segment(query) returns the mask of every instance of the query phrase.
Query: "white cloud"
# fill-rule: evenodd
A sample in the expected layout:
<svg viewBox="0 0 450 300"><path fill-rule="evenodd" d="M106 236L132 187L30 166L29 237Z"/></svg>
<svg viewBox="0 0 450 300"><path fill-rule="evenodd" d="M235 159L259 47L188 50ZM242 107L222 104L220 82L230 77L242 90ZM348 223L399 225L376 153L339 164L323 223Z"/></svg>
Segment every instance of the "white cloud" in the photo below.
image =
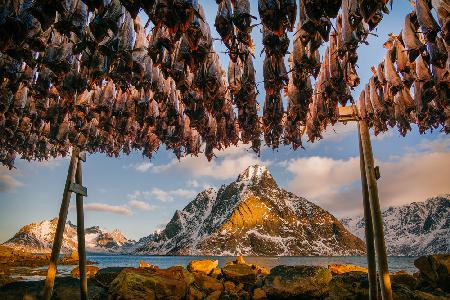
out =
<svg viewBox="0 0 450 300"><path fill-rule="evenodd" d="M196 191L192 190L182 189L178 189L170 191L165 191L161 189L157 188L153 188L150 192L150 195L158 200L162 202L170 202L177 198L187 199L192 198L196 195Z"/></svg>
<svg viewBox="0 0 450 300"><path fill-rule="evenodd" d="M147 202L134 199L132 201L131 199L128 203L130 206L139 210L148 211L153 210L157 207L151 205Z"/></svg>
<svg viewBox="0 0 450 300"><path fill-rule="evenodd" d="M420 143L417 148L421 150L439 152L443 152L450 151L450 140L447 136L446 134L442 134L440 137L433 140L423 139Z"/></svg>
<svg viewBox="0 0 450 300"><path fill-rule="evenodd" d="M124 205L113 205L102 203L88 203L84 205L84 209L87 211L93 211L108 212L117 214L122 215L129 216L133 215L131 210L128 206Z"/></svg>
<svg viewBox="0 0 450 300"><path fill-rule="evenodd" d="M333 126L329 125L323 133L322 131L322 139L318 140L313 143L308 142L308 143L305 142L303 146L307 149L315 149L327 142L334 142L332 143L340 142L352 134L357 135L357 123L352 121L345 124L340 122L337 123ZM305 141L309 138L304 134L303 138Z"/></svg>
<svg viewBox="0 0 450 300"><path fill-rule="evenodd" d="M400 205L415 201L422 201L429 197L441 194L450 193L450 152L427 152L425 153L411 153L388 162L382 163L380 167L381 177L379 181L379 185L381 201L386 205Z"/></svg>
<svg viewBox="0 0 450 300"><path fill-rule="evenodd" d="M137 164L132 167L137 171L143 173L148 171L153 165L152 163L148 162L143 162L138 164Z"/></svg>
<svg viewBox="0 0 450 300"><path fill-rule="evenodd" d="M287 170L294 174L294 179L289 183L288 187L295 192L299 192L308 197L315 198L325 196L331 193L338 192L342 189L343 185L353 181L357 178L359 169L359 158L350 158L346 160L335 160L331 158L315 156L315 157L302 158L293 160L288 163Z"/></svg>
<svg viewBox="0 0 450 300"><path fill-rule="evenodd" d="M374 141L382 141L388 138L394 137L396 132L399 136L397 129L395 128L388 128L390 129L386 132L382 132L375 136L372 131L371 138Z"/></svg>
<svg viewBox="0 0 450 300"><path fill-rule="evenodd" d="M17 172L16 170L10 170L4 166L0 166L0 192L6 192L11 191L21 186L23 186L23 183L16 179L14 176Z"/></svg>
<svg viewBox="0 0 450 300"><path fill-rule="evenodd" d="M171 202L178 198L187 199L193 198L197 193L195 190L187 189L183 189L181 188L173 190L168 190L168 191L155 187L148 191L142 191L136 190L126 196L131 201L135 200L139 202L143 202L148 204L146 200L156 199L161 202ZM152 206L151 205L152 209L156 206Z"/></svg>
<svg viewBox="0 0 450 300"><path fill-rule="evenodd" d="M170 191L170 194L176 197L185 198L191 198L195 196L197 194L196 191L192 190L181 189L177 189L173 191Z"/></svg>
<svg viewBox="0 0 450 300"><path fill-rule="evenodd" d="M340 141L342 140L349 135L354 133L357 134L357 123L353 121L352 121L345 124L341 122L336 123L334 126L328 126L326 130L323 134L323 140L326 141Z"/></svg>
<svg viewBox="0 0 450 300"><path fill-rule="evenodd" d="M222 151L217 151L216 156L210 163L203 155L199 155L198 157L192 156L185 157L180 160L174 159L167 164L152 166L149 170L155 173L165 172L175 170L179 172L187 172L195 178L207 177L209 178L225 180L235 177L244 169L251 165L257 164L270 165L271 161L262 161L251 149L250 151L248 145L239 144L237 147L230 147Z"/></svg>
<svg viewBox="0 0 450 300"><path fill-rule="evenodd" d="M31 162L32 164L36 166L53 170L58 167L61 166L64 161L70 159L70 155L65 157L50 158L47 160L39 161L35 161Z"/></svg>
<svg viewBox="0 0 450 300"><path fill-rule="evenodd" d="M288 161L287 170L295 176L288 184L288 189L299 195L303 196L339 217L353 215L362 213L362 202L360 178L359 157L352 157L346 160L337 160L325 157L311 157ZM413 152L407 153L400 157L394 157L385 161L376 161L376 165L380 166L381 177L378 183L380 202L382 207L402 205L416 201L424 201L429 197L450 192L450 151L434 152Z"/></svg>
<svg viewBox="0 0 450 300"><path fill-rule="evenodd" d="M158 200L162 202L168 202L173 201L173 197L169 194L171 193L165 191L158 188L153 188L151 192L151 195Z"/></svg>

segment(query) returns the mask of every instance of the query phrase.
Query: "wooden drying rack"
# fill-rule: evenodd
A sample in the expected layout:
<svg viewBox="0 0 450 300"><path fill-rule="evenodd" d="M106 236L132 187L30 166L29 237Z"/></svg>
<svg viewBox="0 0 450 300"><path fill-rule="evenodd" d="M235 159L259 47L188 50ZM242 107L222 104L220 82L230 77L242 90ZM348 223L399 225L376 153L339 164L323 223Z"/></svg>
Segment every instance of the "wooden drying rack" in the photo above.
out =
<svg viewBox="0 0 450 300"><path fill-rule="evenodd" d="M360 159L360 167L364 213L365 225L365 236L367 252L369 288L369 299L374 300L378 299L377 272L378 270L381 295L382 300L392 300L393 298L389 272L383 225L379 200L377 181L380 177L380 171L378 166L375 166L369 129L366 120L361 120L358 116L358 111L355 105L339 107L339 122L357 121Z"/></svg>
<svg viewBox="0 0 450 300"><path fill-rule="evenodd" d="M377 275L378 270L382 300L392 300L392 292L388 266L383 226L378 194L377 181L380 177L379 168L375 167L369 129L366 122L358 118L358 112L355 105L339 107L339 121L344 123L354 121L358 124L359 149L360 157L360 166L365 224L365 235L367 251L369 287L369 295L371 300L378 300ZM83 202L83 197L87 197L87 189L82 186L82 161L86 162L86 155L75 147L73 149L62 199L54 241L44 289L44 300L50 300L52 296L57 267L57 263L63 238L64 228L66 223L69 205L72 192L76 193L77 225L80 283L80 294L82 300L88 299L86 268L86 259Z"/></svg>

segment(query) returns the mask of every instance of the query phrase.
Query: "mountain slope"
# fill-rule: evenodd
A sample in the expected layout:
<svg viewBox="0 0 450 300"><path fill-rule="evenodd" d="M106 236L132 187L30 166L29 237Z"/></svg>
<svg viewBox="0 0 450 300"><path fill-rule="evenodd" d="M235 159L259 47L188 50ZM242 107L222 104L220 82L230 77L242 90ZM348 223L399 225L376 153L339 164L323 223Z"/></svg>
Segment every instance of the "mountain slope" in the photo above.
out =
<svg viewBox="0 0 450 300"><path fill-rule="evenodd" d="M410 256L418 256L436 253L450 253L450 194L445 195L431 198L424 202L417 202L397 207L390 207L382 211L387 251L389 255ZM347 218L340 221L354 234L363 239L365 222L362 216L351 218Z"/></svg>
<svg viewBox="0 0 450 300"><path fill-rule="evenodd" d="M265 166L255 166L248 167L236 180L227 186L223 186L217 191L211 188L202 192L181 211L177 210L171 220L160 234L153 235L146 243L135 250L137 254L180 255L338 255L351 255L362 254L365 250L364 243L345 229L339 221L329 213L308 201L284 190L279 187Z"/></svg>
<svg viewBox="0 0 450 300"><path fill-rule="evenodd" d="M19 250L30 252L40 253L51 252L51 249L58 220L59 219L55 218L51 220L46 220L39 222L30 224L23 227L10 239L3 244L4 245ZM92 252L121 252L123 248L130 246L134 241L127 240L119 230L109 232L95 225L94 227L86 228L85 232L86 250ZM69 221L65 227L63 241L61 251L67 253L77 249L77 227Z"/></svg>

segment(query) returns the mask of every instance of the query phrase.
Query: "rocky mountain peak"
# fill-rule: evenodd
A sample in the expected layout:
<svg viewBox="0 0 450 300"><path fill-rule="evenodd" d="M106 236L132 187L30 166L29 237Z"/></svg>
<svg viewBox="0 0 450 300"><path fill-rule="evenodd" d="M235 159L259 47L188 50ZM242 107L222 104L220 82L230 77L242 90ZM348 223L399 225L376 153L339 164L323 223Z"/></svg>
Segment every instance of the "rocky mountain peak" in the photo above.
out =
<svg viewBox="0 0 450 300"><path fill-rule="evenodd" d="M264 177L268 177L272 178L272 176L266 166L260 165L252 165L239 174L237 181L245 181L258 180Z"/></svg>
<svg viewBox="0 0 450 300"><path fill-rule="evenodd" d="M288 192L279 187L270 173L266 166L254 165L244 170L235 181L227 185L223 185L217 190L206 190L200 193L182 210L177 210L171 220L160 233L149 237L132 251L137 254L178 255L329 255L356 255L364 253L364 243L359 239L348 232L332 215L305 199Z"/></svg>
<svg viewBox="0 0 450 300"><path fill-rule="evenodd" d="M251 165L241 173L239 175L237 179L234 183L243 187L248 187L252 188L253 187L259 189L276 189L279 187L267 167L262 165Z"/></svg>
<svg viewBox="0 0 450 300"><path fill-rule="evenodd" d="M19 230L14 236L3 244L17 250L23 250L28 252L43 253L51 251L53 240L57 225L58 218L54 218L50 220L46 220L26 225ZM111 232L97 226L93 226L85 229L86 237L86 247L89 252L122 252L125 247L135 242L127 239L121 231L117 229ZM69 253L77 249L77 226L67 220L64 232L62 247L62 252Z"/></svg>
<svg viewBox="0 0 450 300"><path fill-rule="evenodd" d="M401 256L405 255L412 256L418 256L439 253L448 253L450 250L450 194L430 198L422 202L414 202L406 205L389 207L382 210L382 214L387 251L389 255ZM342 219L342 223L355 235L363 238L365 233L364 229L365 225L363 215L355 217Z"/></svg>

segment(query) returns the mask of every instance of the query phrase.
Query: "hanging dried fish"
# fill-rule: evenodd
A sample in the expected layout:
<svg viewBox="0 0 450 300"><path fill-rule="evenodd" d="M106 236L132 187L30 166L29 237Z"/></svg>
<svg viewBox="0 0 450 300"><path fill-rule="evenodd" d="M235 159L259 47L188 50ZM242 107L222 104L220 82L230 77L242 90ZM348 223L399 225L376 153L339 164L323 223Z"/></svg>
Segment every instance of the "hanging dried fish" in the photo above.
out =
<svg viewBox="0 0 450 300"><path fill-rule="evenodd" d="M258 9L262 24L277 35L283 35L286 29L292 31L295 24L296 14L296 9L297 9L295 0L258 0Z"/></svg>
<svg viewBox="0 0 450 300"><path fill-rule="evenodd" d="M98 12L90 23L89 26L90 30L95 38L99 42L104 39L107 35L110 29L114 35L117 35L120 27L120 19L125 12L123 7L121 5L119 0L112 0L103 10Z"/></svg>
<svg viewBox="0 0 450 300"><path fill-rule="evenodd" d="M440 37L436 37L434 42L427 42L426 47L427 45L427 51L429 55L429 60L431 64L436 66L439 68L445 68L448 57L448 53L446 49L443 41Z"/></svg>
<svg viewBox="0 0 450 300"><path fill-rule="evenodd" d="M264 51L265 51L267 55L271 56L275 55L276 56L284 56L288 52L289 44L289 38L288 38L286 33L280 36L275 34L271 31L265 27L263 29L263 37L262 42L264 46Z"/></svg>
<svg viewBox="0 0 450 300"><path fill-rule="evenodd" d="M215 27L225 45L229 48L233 47L232 46L232 42L234 31L232 20L232 7L231 0L222 0L219 4L217 15L215 21Z"/></svg>
<svg viewBox="0 0 450 300"><path fill-rule="evenodd" d="M402 82L400 77L397 72L393 63L392 57L393 53L392 49L388 49L384 58L384 76L386 79L390 91L394 96L402 87Z"/></svg>
<svg viewBox="0 0 450 300"><path fill-rule="evenodd" d="M235 0L234 3L234 8L232 20L235 27L240 31L245 33L249 33L251 30L251 24L253 17L250 12L250 1L248 0ZM225 2L227 1L222 1Z"/></svg>
<svg viewBox="0 0 450 300"><path fill-rule="evenodd" d="M432 0L431 3L437 14L438 19L440 26L442 30L442 34L444 39L447 44L450 44L450 4L445 0Z"/></svg>
<svg viewBox="0 0 450 300"><path fill-rule="evenodd" d="M270 95L272 96L266 95L263 112L264 134L264 139L267 145L273 149L277 148L280 142L281 137L283 130L282 122L283 114L283 105L280 92Z"/></svg>
<svg viewBox="0 0 450 300"><path fill-rule="evenodd" d="M267 95L271 96L281 90L285 84L287 84L289 80L287 74L286 68L285 67L283 58L274 56L270 57L266 56L263 66L264 85Z"/></svg>
<svg viewBox="0 0 450 300"><path fill-rule="evenodd" d="M416 14L413 12L406 15L402 32L402 40L404 43L408 52L408 55L410 62L413 62L424 48L423 43L419 39L416 32L418 27L414 24L417 20Z"/></svg>
<svg viewBox="0 0 450 300"><path fill-rule="evenodd" d="M425 0L416 0L415 5L416 13L418 22L423 33L428 41L431 42L435 40L437 33L441 30L435 19L432 16L430 8Z"/></svg>

